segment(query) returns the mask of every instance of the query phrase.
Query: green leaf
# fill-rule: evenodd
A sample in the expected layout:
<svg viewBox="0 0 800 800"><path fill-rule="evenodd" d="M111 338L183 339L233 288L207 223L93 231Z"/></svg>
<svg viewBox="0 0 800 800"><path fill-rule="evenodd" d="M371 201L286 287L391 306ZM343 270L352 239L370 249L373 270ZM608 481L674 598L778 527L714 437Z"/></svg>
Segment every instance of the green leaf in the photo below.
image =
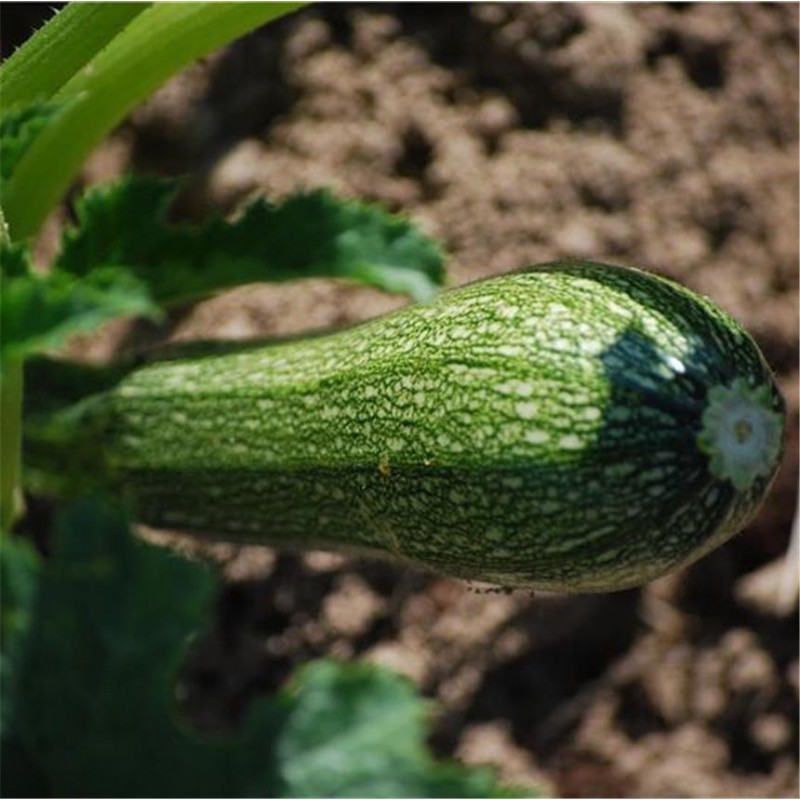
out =
<svg viewBox="0 0 800 800"><path fill-rule="evenodd" d="M6 701L13 686L14 674L13 670L20 657L20 648L26 632L30 629L38 581L38 557L28 541L5 535L0 538L0 626L0 692ZM8 728L10 703L4 701L0 706L0 730L5 733Z"/></svg>
<svg viewBox="0 0 800 800"><path fill-rule="evenodd" d="M419 300L429 299L444 281L443 260L438 246L406 220L388 214L376 206L340 200L323 190L293 196L274 206L260 199L248 207L234 223L215 217L200 226L169 225L165 219L178 185L150 177L135 177L91 190L77 204L78 226L66 232L57 266L80 276L99 264L126 266L148 285L156 302L167 305L194 300L221 290L253 282L291 280L305 277L324 276L353 280L389 291L408 294Z"/></svg>
<svg viewBox="0 0 800 800"><path fill-rule="evenodd" d="M0 761L4 765L0 777L0 789L5 795L7 788L15 789L25 787L21 794L28 796L44 796L44 786L35 764L13 728L13 697L17 696L17 684L27 636L32 626L37 594L40 564L38 556L29 542L9 535L3 535L0 539L0 692L2 699L0 706Z"/></svg>
<svg viewBox="0 0 800 800"><path fill-rule="evenodd" d="M158 316L159 310L151 301L146 287L129 272L118 267L103 266L82 277L57 269L41 275L31 270L25 249L17 245L0 244L2 292L0 296L0 351L3 363L62 345L71 334L90 331L113 317L139 315Z"/></svg>
<svg viewBox="0 0 800 800"><path fill-rule="evenodd" d="M167 553L144 548L130 536L126 519L119 510L98 502L82 501L60 517L56 523L54 556L41 565L37 602L20 656L11 673L15 674L10 740L34 760L37 776L52 796L148 796L147 783L161 777L167 794L176 794L172 758L186 758L183 735L171 722L171 685L181 651L209 602L214 584L204 570ZM26 791L24 786L2 786L3 796Z"/></svg>
<svg viewBox="0 0 800 800"><path fill-rule="evenodd" d="M60 104L37 102L31 105L5 110L0 118L0 191L10 177L18 163L31 143L48 124L60 108Z"/></svg>
<svg viewBox="0 0 800 800"><path fill-rule="evenodd" d="M32 588L27 557L3 559L4 630L12 632L4 646L13 680L3 687L10 722L3 730L4 756L14 759L15 769L0 772L2 795L87 796L263 796L484 797L499 791L489 771L436 764L424 745L425 708L408 683L377 667L317 662L303 668L289 689L276 698L253 705L240 731L228 738L201 738L174 719L174 678L188 642L207 612L214 586L207 569L132 538L124 513L98 500L83 500L62 513L57 520L52 557L34 564L39 584ZM25 623L7 624L7 614Z"/></svg>
<svg viewBox="0 0 800 800"><path fill-rule="evenodd" d="M486 797L498 790L489 770L467 770L459 766L436 764L425 747L426 708L409 683L388 672L366 664L339 665L328 660L309 664L301 671L287 699L291 710L277 743L277 765L283 784L281 797Z"/></svg>

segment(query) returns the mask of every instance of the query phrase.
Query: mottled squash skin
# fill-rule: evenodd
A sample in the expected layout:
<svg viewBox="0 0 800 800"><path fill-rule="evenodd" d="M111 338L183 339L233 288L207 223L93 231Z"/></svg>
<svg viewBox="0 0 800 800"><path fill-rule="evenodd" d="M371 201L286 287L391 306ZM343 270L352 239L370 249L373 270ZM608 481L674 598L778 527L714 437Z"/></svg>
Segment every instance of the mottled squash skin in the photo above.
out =
<svg viewBox="0 0 800 800"><path fill-rule="evenodd" d="M582 262L549 264L444 292L437 299L331 335L215 355L156 362L134 373L104 400L114 460L144 522L239 541L363 550L388 554L452 576L506 585L572 592L615 590L637 585L692 561L729 538L754 515L780 461L785 409L768 367L748 333L713 304L675 284L637 270Z"/></svg>

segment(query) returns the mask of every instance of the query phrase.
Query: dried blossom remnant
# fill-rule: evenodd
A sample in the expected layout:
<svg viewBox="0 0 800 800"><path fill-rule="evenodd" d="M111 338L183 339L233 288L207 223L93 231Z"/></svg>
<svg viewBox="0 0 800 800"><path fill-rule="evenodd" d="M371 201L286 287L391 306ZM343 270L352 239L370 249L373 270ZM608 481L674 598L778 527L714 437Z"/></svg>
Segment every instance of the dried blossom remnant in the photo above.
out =
<svg viewBox="0 0 800 800"><path fill-rule="evenodd" d="M746 491L758 477L771 474L780 456L782 439L783 415L772 408L772 393L767 386L750 387L744 378L737 378L728 386L717 385L708 391L708 403L702 417L703 427L697 439L699 446L710 458L710 469L713 475L724 480L729 480L738 491Z"/></svg>

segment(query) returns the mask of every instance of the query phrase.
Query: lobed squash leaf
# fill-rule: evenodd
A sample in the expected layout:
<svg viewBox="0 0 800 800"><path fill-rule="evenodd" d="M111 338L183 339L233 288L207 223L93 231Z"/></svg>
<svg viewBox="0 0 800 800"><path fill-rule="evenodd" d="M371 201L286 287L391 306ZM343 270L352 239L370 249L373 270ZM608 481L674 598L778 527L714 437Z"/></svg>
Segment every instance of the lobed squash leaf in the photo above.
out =
<svg viewBox="0 0 800 800"><path fill-rule="evenodd" d="M94 498L76 502L57 518L52 556L41 562L23 540L5 538L1 547L3 627L3 766L0 783L3 796L172 796L373 797L428 796L485 797L502 793L490 772L436 763L425 747L425 707L407 682L375 666L315 662L300 670L290 687L273 699L254 704L239 731L230 737L202 738L176 719L173 700L176 674L184 651L211 602L215 584L206 568L134 539L123 512Z"/></svg>
<svg viewBox="0 0 800 800"><path fill-rule="evenodd" d="M408 222L371 205L337 199L325 190L293 196L276 205L257 200L232 224L216 216L200 226L169 225L166 218L177 188L176 182L140 176L90 190L77 202L78 225L65 231L62 249L49 273L37 273L30 268L28 251L23 244L0 243L2 290L0 331L2 360L20 359L64 344L71 334L90 331L114 317L146 315L157 319L160 307L197 300L224 289L258 281L280 281L320 275L354 280L391 292L405 293L419 300L429 299L444 281L443 258L437 245ZM17 133L18 146L47 116L4 120L9 130Z"/></svg>
<svg viewBox="0 0 800 800"><path fill-rule="evenodd" d="M443 257L438 245L408 221L389 214L376 206L338 199L324 189L292 196L274 205L262 200L254 201L233 223L216 216L197 226L169 224L167 216L179 184L148 176L135 176L89 190L76 205L78 225L65 233L57 267L77 275L84 275L98 265L126 266L149 287L154 300L165 306L199 299L215 292L248 283L323 276L353 280L391 292L405 293L419 300L429 300L444 280Z"/></svg>
<svg viewBox="0 0 800 800"><path fill-rule="evenodd" d="M155 317L161 312L152 302L146 287L126 269L112 266L100 267L81 277L59 269L44 273L35 272L30 267L27 250L21 245L0 243L0 279L2 286L0 297L0 355L4 363L9 359L18 359L62 345L74 333L91 331L104 322L119 316L147 315Z"/></svg>

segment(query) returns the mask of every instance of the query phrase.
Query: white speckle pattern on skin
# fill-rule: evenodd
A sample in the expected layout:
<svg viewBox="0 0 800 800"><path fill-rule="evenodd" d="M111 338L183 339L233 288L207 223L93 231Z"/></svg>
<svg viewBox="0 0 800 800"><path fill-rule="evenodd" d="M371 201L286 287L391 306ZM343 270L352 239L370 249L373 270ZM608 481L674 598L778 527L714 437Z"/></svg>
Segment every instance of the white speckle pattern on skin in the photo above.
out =
<svg viewBox="0 0 800 800"><path fill-rule="evenodd" d="M525 437L526 441L532 444L543 444L548 441L550 437L548 433L542 430L533 429L526 432Z"/></svg>
<svg viewBox="0 0 800 800"><path fill-rule="evenodd" d="M524 420L530 420L536 418L538 411L536 404L531 402L526 402L522 403L518 403L515 408L517 415Z"/></svg>
<svg viewBox="0 0 800 800"><path fill-rule="evenodd" d="M578 450L584 447L584 443L581 438L573 434L568 434L561 437L558 443L559 448L567 450Z"/></svg>

